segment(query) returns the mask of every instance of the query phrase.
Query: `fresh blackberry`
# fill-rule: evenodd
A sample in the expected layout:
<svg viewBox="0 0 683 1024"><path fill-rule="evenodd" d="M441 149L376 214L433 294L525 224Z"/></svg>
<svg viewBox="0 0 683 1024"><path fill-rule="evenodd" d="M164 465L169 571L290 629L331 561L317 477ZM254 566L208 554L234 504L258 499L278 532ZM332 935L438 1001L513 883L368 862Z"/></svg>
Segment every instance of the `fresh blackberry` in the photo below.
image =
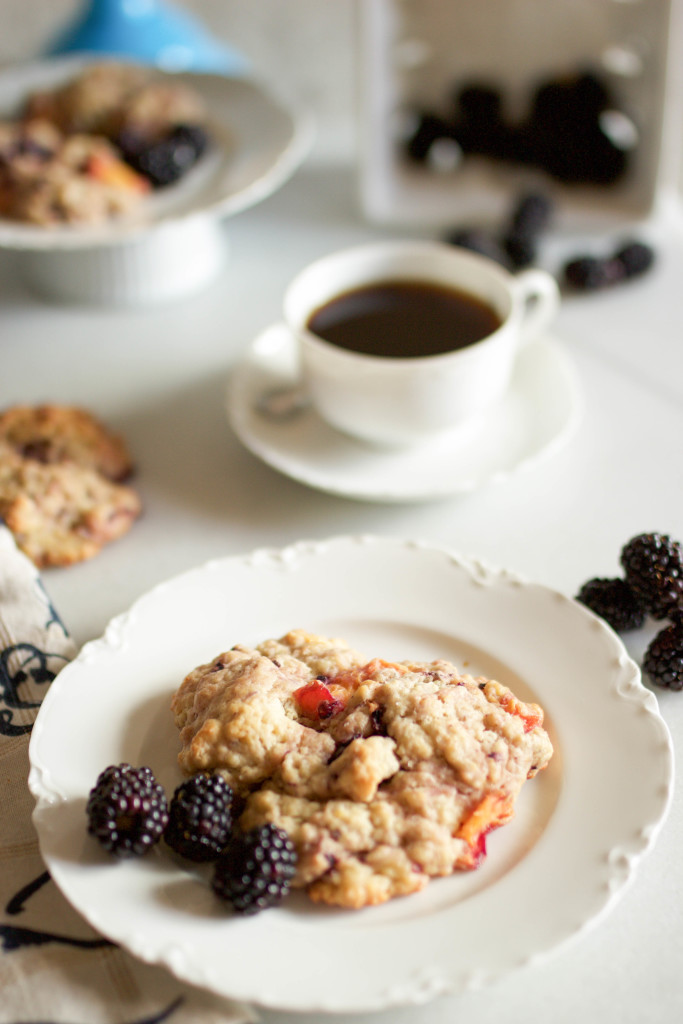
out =
<svg viewBox="0 0 683 1024"><path fill-rule="evenodd" d="M552 217L554 207L552 201L544 195L539 193L529 193L521 197L513 210L510 220L510 229L514 234L529 236L537 236L548 227Z"/></svg>
<svg viewBox="0 0 683 1024"><path fill-rule="evenodd" d="M507 130L502 117L502 95L496 86L477 82L462 86L456 96L456 103L458 132L464 152L496 157L504 156Z"/></svg>
<svg viewBox="0 0 683 1024"><path fill-rule="evenodd" d="M602 185L609 185L621 178L627 169L629 160L629 152L616 143L599 123L588 130L577 141L577 150L572 169L571 181Z"/></svg>
<svg viewBox="0 0 683 1024"><path fill-rule="evenodd" d="M520 270L530 266L537 260L538 248L535 237L529 234L511 231L503 237L503 248L514 270Z"/></svg>
<svg viewBox="0 0 683 1024"><path fill-rule="evenodd" d="M614 259L620 262L623 267L625 278L631 278L642 274L649 270L654 261L654 251L648 244L637 242L630 242L621 247L614 255Z"/></svg>
<svg viewBox="0 0 683 1024"><path fill-rule="evenodd" d="M128 762L108 767L100 774L87 802L88 832L95 837L106 850L120 857L140 856L148 852L150 848L160 840L168 821L167 801L162 786L158 783L149 767L132 767Z"/></svg>
<svg viewBox="0 0 683 1024"><path fill-rule="evenodd" d="M443 118L428 112L418 113L415 127L406 142L406 150L409 157L414 161L420 163L425 162L434 143L438 140L452 138L452 126Z"/></svg>
<svg viewBox="0 0 683 1024"><path fill-rule="evenodd" d="M502 94L496 85L486 83L472 82L458 87L455 98L456 106L463 117L469 121L482 123L496 124L502 121Z"/></svg>
<svg viewBox="0 0 683 1024"><path fill-rule="evenodd" d="M197 159L207 150L209 143L209 137L205 128L199 124L179 124L175 128L172 134L176 142L185 144L191 147Z"/></svg>
<svg viewBox="0 0 683 1024"><path fill-rule="evenodd" d="M296 869L296 851L286 832L271 824L267 824L235 836L215 865L212 887L218 896L230 903L236 912L247 915L275 906L283 899L288 892Z"/></svg>
<svg viewBox="0 0 683 1024"><path fill-rule="evenodd" d="M503 232L502 245L508 257L513 269L519 270L536 263L539 237L549 224L553 209L551 201L539 193L530 193L520 197L512 211L507 229Z"/></svg>
<svg viewBox="0 0 683 1024"><path fill-rule="evenodd" d="M202 773L194 776L177 787L170 802L168 823L164 836L167 845L187 859L197 862L216 860L229 842L232 823L232 807L233 791L221 775L207 775Z"/></svg>
<svg viewBox="0 0 683 1024"><path fill-rule="evenodd" d="M206 147L208 138L202 126L179 125L164 137L128 154L128 159L136 170L148 177L155 187L166 186L180 179L196 162Z"/></svg>
<svg viewBox="0 0 683 1024"><path fill-rule="evenodd" d="M614 284L623 277L623 267L614 260L589 256L584 256L572 260L566 263L563 269L563 275L566 283L574 289L580 291L594 291L609 287Z"/></svg>
<svg viewBox="0 0 683 1024"><path fill-rule="evenodd" d="M446 236L446 240L450 245L458 246L487 257L502 265L507 267L509 263L507 256L502 246L490 232L479 228L457 228L449 232Z"/></svg>
<svg viewBox="0 0 683 1024"><path fill-rule="evenodd" d="M569 80L557 79L542 84L535 95L528 131L531 137L532 150L535 162L556 179L571 184L578 183L609 184L621 177L627 168L629 155L617 141L616 134L606 130L605 112L610 110L618 112L603 80L590 71Z"/></svg>
<svg viewBox="0 0 683 1024"><path fill-rule="evenodd" d="M621 558L627 581L638 595L643 606L655 619L664 619L675 613L683 607L683 553L680 543L667 535L655 532L639 535L631 539L622 549Z"/></svg>
<svg viewBox="0 0 683 1024"><path fill-rule="evenodd" d="M676 691L683 689L683 623L679 620L658 633L651 642L646 651L643 662L643 667L654 684Z"/></svg>
<svg viewBox="0 0 683 1024"><path fill-rule="evenodd" d="M594 578L583 584L578 593L576 599L602 618L617 632L624 632L640 628L645 622L645 612L636 594L628 583L620 578Z"/></svg>
<svg viewBox="0 0 683 1024"><path fill-rule="evenodd" d="M575 132L579 134L590 124L596 122L600 113L613 103L604 80L588 69L571 77L554 78L541 82L534 95L532 106L532 117L535 124L546 126L557 133Z"/></svg>

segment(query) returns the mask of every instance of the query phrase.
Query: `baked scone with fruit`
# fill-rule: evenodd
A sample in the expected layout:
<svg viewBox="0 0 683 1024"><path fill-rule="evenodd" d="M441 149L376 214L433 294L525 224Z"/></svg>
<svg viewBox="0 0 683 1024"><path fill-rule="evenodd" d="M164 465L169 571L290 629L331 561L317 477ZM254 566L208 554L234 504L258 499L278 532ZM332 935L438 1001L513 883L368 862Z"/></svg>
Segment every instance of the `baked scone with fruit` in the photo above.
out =
<svg viewBox="0 0 683 1024"><path fill-rule="evenodd" d="M133 462L124 438L110 431L91 411L77 407L45 403L36 406L15 405L0 412L0 439L15 449L18 455L45 463L69 461L98 472L110 480L121 483L133 473Z"/></svg>
<svg viewBox="0 0 683 1024"><path fill-rule="evenodd" d="M68 223L97 223L133 210L151 190L150 182L123 160L119 151L104 137L82 134L64 135L50 122L33 120L28 122L0 122L0 216L45 227Z"/></svg>
<svg viewBox="0 0 683 1024"><path fill-rule="evenodd" d="M108 59L91 65L63 84L52 89L33 92L27 99L23 112L23 118L48 120L66 134L84 134L104 136L115 142L122 129L131 129L156 138L177 124L200 123L205 120L206 112L203 101L197 92L182 81L167 75L162 78L151 68Z"/></svg>
<svg viewBox="0 0 683 1024"><path fill-rule="evenodd" d="M244 831L270 822L286 831L298 850L294 887L305 888L314 901L358 909L420 890L433 878L476 867L485 855L486 833L510 820L523 783L548 765L553 753L540 706L520 701L509 689L496 681L463 674L447 660L425 662L369 660L342 641L293 630L278 640L267 640L253 648L237 645L189 673L173 696L172 707L182 744L178 762L185 773L220 772L244 804L239 824Z"/></svg>
<svg viewBox="0 0 683 1024"><path fill-rule="evenodd" d="M135 491L127 485L114 483L95 471L72 462L45 463L18 455L12 447L0 440L0 517L13 534L18 547L39 567L66 566L93 557L105 545L126 533L141 511L140 499Z"/></svg>
<svg viewBox="0 0 683 1024"><path fill-rule="evenodd" d="M54 87L32 92L26 100L22 114L25 119L39 119L49 121L65 133L82 133L106 135L112 121L129 96L149 80L149 71L142 66L116 61L101 61L87 67L63 83Z"/></svg>
<svg viewBox="0 0 683 1024"><path fill-rule="evenodd" d="M0 216L48 228L66 224L97 224L122 215L140 213L143 201L153 190L178 180L196 163L209 144L206 106L198 91L172 75L160 75L156 70L111 60L87 66L69 80L49 89L32 92L15 118L0 123Z"/></svg>
<svg viewBox="0 0 683 1024"><path fill-rule="evenodd" d="M40 567L71 565L94 556L104 545L125 534L141 512L141 501L136 491L124 483L133 471L133 462L125 440L87 409L46 403L37 406L15 405L0 412L0 516L14 535L17 545Z"/></svg>

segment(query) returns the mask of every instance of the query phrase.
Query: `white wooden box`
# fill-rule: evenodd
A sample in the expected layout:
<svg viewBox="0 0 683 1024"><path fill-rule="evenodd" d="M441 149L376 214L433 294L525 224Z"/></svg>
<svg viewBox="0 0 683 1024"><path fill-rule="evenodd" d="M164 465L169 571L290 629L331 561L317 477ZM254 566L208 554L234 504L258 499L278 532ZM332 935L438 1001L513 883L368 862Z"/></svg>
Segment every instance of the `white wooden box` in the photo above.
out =
<svg viewBox="0 0 683 1024"><path fill-rule="evenodd" d="M680 72L683 23L680 0L362 0L359 10L360 92L360 179L362 207L370 220L392 224L448 227L468 221L499 218L510 206L510 198L524 188L539 188L558 199L558 226L597 229L649 216L661 191L679 186L679 144L683 131ZM544 80L578 72L589 65L597 70L636 129L636 141L624 179L609 185L564 185L537 168L468 155L456 169L440 170L408 161L404 143L407 119L419 108L439 111L451 96L456 83L477 80L498 82L509 121L522 117L535 88Z"/></svg>

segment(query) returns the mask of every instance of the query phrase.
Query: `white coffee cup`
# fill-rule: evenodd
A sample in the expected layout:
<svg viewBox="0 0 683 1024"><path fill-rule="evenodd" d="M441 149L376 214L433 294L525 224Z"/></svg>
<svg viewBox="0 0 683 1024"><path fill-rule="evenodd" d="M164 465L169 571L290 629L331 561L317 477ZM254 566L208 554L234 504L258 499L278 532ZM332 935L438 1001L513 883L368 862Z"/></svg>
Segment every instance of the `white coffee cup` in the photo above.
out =
<svg viewBox="0 0 683 1024"><path fill-rule="evenodd" d="M442 433L459 429L485 415L505 395L520 346L540 334L548 325L559 307L559 289L553 276L539 269L529 269L513 275L491 259L445 243L407 240L376 243L332 253L304 268L288 287L284 300L284 319L298 343L303 384L320 416L335 428L354 437L379 445L404 446L429 440ZM405 358L369 355L342 348L314 334L307 325L314 312L336 297L374 283L401 281L430 283L464 292L488 305L500 318L500 326L481 340L446 353Z"/></svg>

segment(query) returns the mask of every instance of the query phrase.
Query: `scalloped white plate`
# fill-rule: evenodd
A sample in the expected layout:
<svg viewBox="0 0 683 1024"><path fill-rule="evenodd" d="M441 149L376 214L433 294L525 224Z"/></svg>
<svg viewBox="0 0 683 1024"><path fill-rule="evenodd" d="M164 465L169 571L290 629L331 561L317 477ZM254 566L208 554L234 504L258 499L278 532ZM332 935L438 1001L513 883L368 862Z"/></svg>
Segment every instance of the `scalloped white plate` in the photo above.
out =
<svg viewBox="0 0 683 1024"><path fill-rule="evenodd" d="M582 401L574 366L558 342L546 337L524 347L518 358L507 395L485 418L431 442L408 448L390 449L373 446L345 435L328 425L309 404L293 415L274 419L262 413L264 396L298 385L296 345L286 325L275 323L255 338L229 380L226 406L229 423L245 447L273 468L315 489L359 500L396 503L432 500L471 491L537 465L565 445L573 435L581 419Z"/></svg>
<svg viewBox="0 0 683 1024"><path fill-rule="evenodd" d="M197 216L225 217L241 211L266 198L289 178L308 150L312 137L312 122L308 115L292 107L257 80L187 72L170 75L155 68L155 76L184 82L200 94L207 108L212 143L208 152L181 181L156 192L130 215L111 220L101 225L70 225L48 228L0 219L0 247L18 250L63 251L112 246L138 239L161 227L165 228ZM54 86L70 78L98 58L70 56L14 65L0 71L0 118L14 117L29 92Z"/></svg>
<svg viewBox="0 0 683 1024"><path fill-rule="evenodd" d="M584 607L554 591L424 543L374 537L341 537L217 560L159 586L138 601L56 677L42 705L30 743L30 787L37 801L34 818L45 863L64 894L95 928L143 960L164 965L182 979L227 996L288 1010L350 1012L421 1003L439 994L463 992L541 959L601 920L633 877L639 860L652 845L666 815L672 792L672 743L653 694L642 686L639 672L616 635ZM168 791L179 781L176 757L178 742L169 707L172 692L189 670L239 641L250 644L298 626L343 637L370 656L426 658L445 657L475 673L492 675L543 705L556 752L549 768L523 789L514 821L490 837L488 858L479 870L431 882L424 892L359 912L316 907L298 893L278 908L245 920L230 915L215 899L201 874L186 872L159 848L143 860L118 862L107 857L86 834L84 807L88 793L104 766L125 760L150 764ZM344 985L330 965L344 964Z"/></svg>

